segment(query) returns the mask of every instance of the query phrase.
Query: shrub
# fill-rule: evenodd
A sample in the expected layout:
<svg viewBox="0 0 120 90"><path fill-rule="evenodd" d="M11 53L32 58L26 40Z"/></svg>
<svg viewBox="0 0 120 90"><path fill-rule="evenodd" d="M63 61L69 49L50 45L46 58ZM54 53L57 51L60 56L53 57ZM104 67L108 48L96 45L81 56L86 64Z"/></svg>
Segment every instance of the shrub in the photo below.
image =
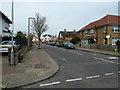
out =
<svg viewBox="0 0 120 90"><path fill-rule="evenodd" d="M80 38L79 37L75 37L71 39L73 40L69 41L74 44L77 44L80 40Z"/></svg>

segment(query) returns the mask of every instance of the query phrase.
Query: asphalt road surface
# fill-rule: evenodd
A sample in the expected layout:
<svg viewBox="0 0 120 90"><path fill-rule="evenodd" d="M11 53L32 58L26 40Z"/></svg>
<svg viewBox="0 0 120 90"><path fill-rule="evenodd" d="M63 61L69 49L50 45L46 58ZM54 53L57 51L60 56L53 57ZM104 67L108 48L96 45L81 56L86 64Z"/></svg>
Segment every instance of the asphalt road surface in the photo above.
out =
<svg viewBox="0 0 120 90"><path fill-rule="evenodd" d="M52 77L46 80L39 82L36 83L31 85L26 86L23 88L118 88L119 84L118 82L119 78L118 76L120 72L120 69L118 69L118 65L120 65L119 61L118 63L119 58L117 57L112 56L108 55L101 54L89 52L78 50L66 49L58 47L47 45L43 45L42 47L54 61L58 64L60 68L58 72Z"/></svg>

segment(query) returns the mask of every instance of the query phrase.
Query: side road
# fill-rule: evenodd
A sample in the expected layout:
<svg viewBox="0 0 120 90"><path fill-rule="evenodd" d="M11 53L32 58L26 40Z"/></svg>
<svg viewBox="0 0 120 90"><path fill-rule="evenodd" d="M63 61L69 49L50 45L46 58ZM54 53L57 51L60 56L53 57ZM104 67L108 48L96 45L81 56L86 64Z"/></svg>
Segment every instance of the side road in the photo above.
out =
<svg viewBox="0 0 120 90"><path fill-rule="evenodd" d="M116 56L120 56L120 52L109 51L103 50L94 49L90 49L84 48L76 47L77 50L81 50L91 52L104 54L109 55Z"/></svg>
<svg viewBox="0 0 120 90"><path fill-rule="evenodd" d="M42 49L41 50L36 47L38 46L33 45L32 49L28 52L26 54L24 57L24 59L21 64L19 64L15 66L8 66L7 60L2 59L2 82L3 88L10 88L23 86L25 85L34 83L48 78L52 76L57 72L59 68L57 64L52 60L46 52Z"/></svg>

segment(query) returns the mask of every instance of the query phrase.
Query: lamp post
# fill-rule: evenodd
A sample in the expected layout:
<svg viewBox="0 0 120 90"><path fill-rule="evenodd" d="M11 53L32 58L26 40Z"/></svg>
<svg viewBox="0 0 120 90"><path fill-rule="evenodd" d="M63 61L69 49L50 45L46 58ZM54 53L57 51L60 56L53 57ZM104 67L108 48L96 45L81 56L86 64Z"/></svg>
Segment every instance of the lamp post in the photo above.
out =
<svg viewBox="0 0 120 90"><path fill-rule="evenodd" d="M14 58L14 54L13 41L13 36L14 24L14 1L12 0L12 37L11 38L12 44L10 56L11 56L10 59L10 65L14 65L15 63Z"/></svg>
<svg viewBox="0 0 120 90"><path fill-rule="evenodd" d="M29 17L28 20L28 52L30 49L30 19L36 19L32 17Z"/></svg>

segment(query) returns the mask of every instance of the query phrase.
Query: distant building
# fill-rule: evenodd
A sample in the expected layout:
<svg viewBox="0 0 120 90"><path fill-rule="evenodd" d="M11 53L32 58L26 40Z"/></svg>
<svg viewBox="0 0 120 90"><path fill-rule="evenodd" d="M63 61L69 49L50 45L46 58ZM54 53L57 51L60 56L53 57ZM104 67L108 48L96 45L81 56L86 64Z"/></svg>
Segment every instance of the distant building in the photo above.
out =
<svg viewBox="0 0 120 90"><path fill-rule="evenodd" d="M56 36L48 34L44 34L46 35L43 35L42 41L45 42L52 41L56 42L58 38Z"/></svg>
<svg viewBox="0 0 120 90"><path fill-rule="evenodd" d="M50 41L51 37L52 36L48 34L44 34L46 35L43 35L42 41L45 42L46 42Z"/></svg>
<svg viewBox="0 0 120 90"><path fill-rule="evenodd" d="M37 35L33 34L32 37L32 39L33 37L32 42L35 43L39 42L38 37Z"/></svg>
<svg viewBox="0 0 120 90"><path fill-rule="evenodd" d="M65 28L64 31L60 31L58 36L58 40L65 40L69 41L74 37L76 37L76 31L75 30L71 31L67 31Z"/></svg>
<svg viewBox="0 0 120 90"><path fill-rule="evenodd" d="M87 25L81 29L77 32L77 35L81 40L83 44L92 44L107 45L116 45L117 40L120 40L120 16L114 15L106 15L106 16L98 20Z"/></svg>
<svg viewBox="0 0 120 90"><path fill-rule="evenodd" d="M1 33L3 34L1 35L3 40L8 38L11 37L11 30L9 29L10 25L11 23L12 25L12 21L0 11L0 31L3 31Z"/></svg>

